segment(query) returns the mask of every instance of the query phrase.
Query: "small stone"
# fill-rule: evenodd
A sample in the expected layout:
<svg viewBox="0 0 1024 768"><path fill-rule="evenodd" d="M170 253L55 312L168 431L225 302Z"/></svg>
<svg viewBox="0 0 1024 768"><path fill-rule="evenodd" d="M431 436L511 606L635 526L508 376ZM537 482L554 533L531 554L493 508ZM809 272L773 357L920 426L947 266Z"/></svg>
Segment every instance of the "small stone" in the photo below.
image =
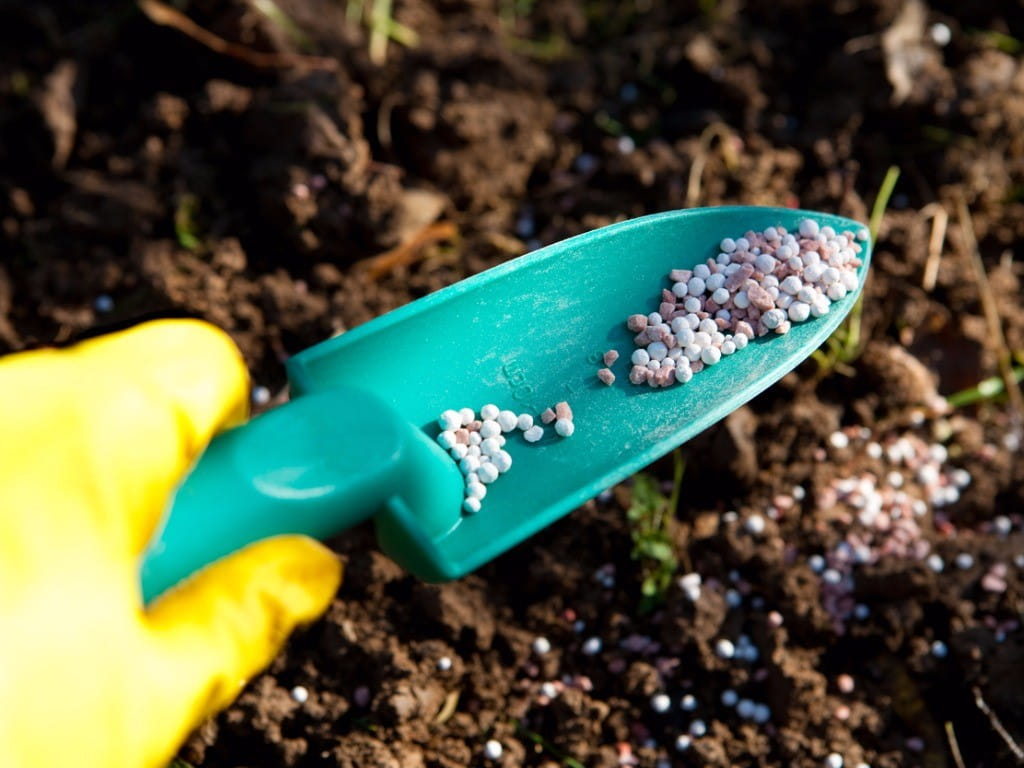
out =
<svg viewBox="0 0 1024 768"><path fill-rule="evenodd" d="M291 698L298 703L301 704L305 703L309 697L309 690L303 686L294 686L290 692Z"/></svg>
<svg viewBox="0 0 1024 768"><path fill-rule="evenodd" d="M544 655L551 651L551 642L545 637L539 636L534 639L532 646L534 652L538 655Z"/></svg>
<svg viewBox="0 0 1024 768"><path fill-rule="evenodd" d="M599 654L603 647L602 639L596 636L592 636L583 643L581 650L585 655L592 656Z"/></svg>
<svg viewBox="0 0 1024 768"><path fill-rule="evenodd" d="M935 640L931 645L931 654L937 658L945 658L948 654L948 647L942 640Z"/></svg>
<svg viewBox="0 0 1024 768"><path fill-rule="evenodd" d="M697 699L691 694L685 694L680 701L680 708L684 711L694 711L697 707Z"/></svg>
<svg viewBox="0 0 1024 768"><path fill-rule="evenodd" d="M675 741L675 749L680 752L685 752L692 746L692 737L686 734L680 734Z"/></svg>
<svg viewBox="0 0 1024 768"><path fill-rule="evenodd" d="M438 659L437 664L437 669L440 671L447 671L451 669L453 665L452 658L445 656L443 656Z"/></svg>
<svg viewBox="0 0 1024 768"><path fill-rule="evenodd" d="M707 728L705 722L699 719L695 719L690 725L689 729L692 736L699 738L703 736L707 733Z"/></svg>
<svg viewBox="0 0 1024 768"><path fill-rule="evenodd" d="M826 768L843 768L843 759L841 755L837 753L830 753L825 760L825 764Z"/></svg>

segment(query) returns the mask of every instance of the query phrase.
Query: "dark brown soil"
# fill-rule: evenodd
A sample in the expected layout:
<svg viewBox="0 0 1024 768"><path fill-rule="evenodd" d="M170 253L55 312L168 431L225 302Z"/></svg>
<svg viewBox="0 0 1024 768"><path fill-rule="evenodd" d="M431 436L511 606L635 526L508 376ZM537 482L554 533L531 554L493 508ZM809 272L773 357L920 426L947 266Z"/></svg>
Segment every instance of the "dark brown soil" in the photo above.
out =
<svg viewBox="0 0 1024 768"><path fill-rule="evenodd" d="M701 2L578 0L397 0L394 18L419 35L414 48L390 42L383 64L370 60L367 27L348 17L342 0L275 0L295 28L266 16L251 0L193 0L176 4L194 23L241 48L241 57L212 51L176 29L156 25L129 2L0 4L0 349L10 351L73 340L155 316L201 316L229 330L244 351L257 384L284 398L283 359L309 345L543 243L623 218L671 208L728 203L787 204L865 219L889 166L902 173L881 229L864 307L864 355L823 377L812 362L682 450L687 463L674 532L683 572L700 572L704 590L695 604L673 583L662 606L640 611L641 564L630 559L629 486L615 489L471 577L443 586L420 585L375 551L371 531L358 529L334 543L348 561L347 580L326 618L301 633L229 711L200 730L181 753L196 766L462 766L483 764L486 739L503 743L502 766L820 766L831 751L878 768L956 766L948 735L954 734L966 766L1014 765L1014 754L973 701L975 687L1015 740L1024 741L1024 591L1021 463L1011 407L998 401L936 414L935 391L948 396L996 373L1000 347L991 336L958 205L966 199L1009 350L1024 353L1024 314L1020 302L1024 233L1024 52L1024 6L1011 2L932 2L920 26L897 0ZM947 447L947 471L964 467L972 480L955 502L921 516L919 536L947 565L937 574L916 557L891 554L857 568L854 592L834 603L808 558L832 551L856 524L829 484L867 471L883 479L894 465L868 448L905 434ZM771 708L769 722L743 720L720 700L726 688ZM760 650L755 662L725 661L715 653L716 642L743 634ZM950 217L933 282L928 279L934 215ZM673 747L695 716L708 728L684 753ZM939 22L952 32L948 46L936 45L929 28ZM662 690L673 708L658 715L648 702ZM749 534L744 520L768 514L764 533ZM648 470L664 482L673 475L667 459ZM591 635L604 641L596 656L580 650ZM530 649L539 634L553 645L542 657ZM545 680L562 688L551 702L539 693ZM695 713L677 706L687 692L699 701ZM837 449L831 436L843 428L850 445ZM911 477L903 490L915 499L924 493ZM302 705L289 692L298 684L310 692ZM838 689L840 674L853 676L853 692ZM952 562L962 552L974 557L965 570ZM1010 517L1010 533L996 530L998 516ZM272 68L252 52L279 54ZM856 602L860 617L835 618Z"/></svg>

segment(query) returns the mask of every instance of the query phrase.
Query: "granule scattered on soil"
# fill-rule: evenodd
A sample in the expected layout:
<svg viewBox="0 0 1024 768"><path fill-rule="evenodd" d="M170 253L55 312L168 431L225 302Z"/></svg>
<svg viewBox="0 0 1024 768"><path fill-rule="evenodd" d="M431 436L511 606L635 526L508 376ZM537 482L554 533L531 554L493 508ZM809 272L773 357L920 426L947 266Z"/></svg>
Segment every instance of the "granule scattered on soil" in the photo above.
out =
<svg viewBox="0 0 1024 768"><path fill-rule="evenodd" d="M914 432L877 436L869 429L850 426L829 436L830 450L864 456L864 467L855 474L829 479L815 498L816 514L827 520L836 540L823 554L811 554L806 562L821 580L821 601L838 635L844 634L857 613L857 575L861 570L903 559L921 562L934 572L941 573L951 564L964 571L974 570L975 559L969 551L950 552L945 544L970 533L952 522L945 511L956 503L973 478L968 470L950 464L948 448L941 442L927 441ZM986 571L977 573L979 587L994 594L1005 590L1009 563L996 561ZM1002 516L975 526L980 531L995 530L1005 537L1020 526L1021 521ZM772 508L775 518L794 505L791 498L780 494ZM942 544L945 556L934 550Z"/></svg>

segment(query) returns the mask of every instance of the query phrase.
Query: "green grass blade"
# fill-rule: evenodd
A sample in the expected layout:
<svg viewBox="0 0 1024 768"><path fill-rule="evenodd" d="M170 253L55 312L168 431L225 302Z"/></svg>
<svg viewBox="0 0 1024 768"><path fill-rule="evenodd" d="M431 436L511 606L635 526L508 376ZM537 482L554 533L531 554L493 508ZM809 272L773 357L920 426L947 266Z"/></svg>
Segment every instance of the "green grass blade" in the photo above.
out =
<svg viewBox="0 0 1024 768"><path fill-rule="evenodd" d="M868 227L870 233L872 248L875 244L882 220L901 172L899 166L889 166L873 205Z"/></svg>
<svg viewBox="0 0 1024 768"><path fill-rule="evenodd" d="M1005 382L1001 376L995 376L983 380L973 387L958 392L946 398L947 402L954 408L958 408L997 398L1006 392ZM1024 382L1024 367L1017 367L1012 369L1013 377L1016 383Z"/></svg>
<svg viewBox="0 0 1024 768"><path fill-rule="evenodd" d="M828 340L825 345L814 353L813 357L819 366L819 374L827 374L850 364L859 356L862 344L862 325L864 292L858 297L845 321ZM889 166L875 199L870 216L868 228L870 235L871 248L875 248L882 220L901 172L898 166Z"/></svg>
<svg viewBox="0 0 1024 768"><path fill-rule="evenodd" d="M253 0L253 6L269 20L281 29L292 42L303 51L310 52L315 47L307 34L272 0Z"/></svg>

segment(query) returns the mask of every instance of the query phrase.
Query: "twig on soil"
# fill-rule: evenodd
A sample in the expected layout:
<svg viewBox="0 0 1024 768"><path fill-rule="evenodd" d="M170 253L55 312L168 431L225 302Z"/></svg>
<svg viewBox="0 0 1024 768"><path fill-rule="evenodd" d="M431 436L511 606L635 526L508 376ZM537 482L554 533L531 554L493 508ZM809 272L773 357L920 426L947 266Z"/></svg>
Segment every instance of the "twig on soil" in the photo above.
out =
<svg viewBox="0 0 1024 768"><path fill-rule="evenodd" d="M929 293L935 289L940 262L948 224L948 214L943 206L937 203L932 203L924 207L921 212L925 219L931 218L932 226L929 241L927 259L922 280L922 288Z"/></svg>
<svg viewBox="0 0 1024 768"><path fill-rule="evenodd" d="M385 94L381 100L376 121L377 136L381 146L387 149L391 149L392 143L391 122L391 118L394 108L405 101L401 91L393 91Z"/></svg>
<svg viewBox="0 0 1024 768"><path fill-rule="evenodd" d="M988 328L988 338L993 347L1011 406L1011 428L1018 438L1024 426L1024 399L1014 374L1012 362L1012 353L1008 346L1003 332L1001 320L996 302L979 249L971 216L965 196L960 192L958 196L958 213L967 251L971 259Z"/></svg>
<svg viewBox="0 0 1024 768"><path fill-rule="evenodd" d="M448 693L438 713L433 720L433 725L440 725L444 723L452 717L456 711L460 695L459 690L453 690Z"/></svg>
<svg viewBox="0 0 1024 768"><path fill-rule="evenodd" d="M700 137L700 148L691 165L688 180L686 199L686 207L694 207L698 204L701 192L702 178L704 168L708 158L712 141L717 137L719 140L724 162L731 172L739 163L735 151L730 142L733 137L733 133L724 123L716 122L705 128Z"/></svg>
<svg viewBox="0 0 1024 768"><path fill-rule="evenodd" d="M866 51L875 49L881 47L881 36L878 34L868 34L852 38L845 43L843 47L843 52L849 55L852 55Z"/></svg>
<svg viewBox="0 0 1024 768"><path fill-rule="evenodd" d="M399 267L413 264L422 256L427 247L438 242L456 238L459 231L452 221L441 221L429 225L395 248L364 260L360 265L370 279L377 280Z"/></svg>
<svg viewBox="0 0 1024 768"><path fill-rule="evenodd" d="M523 241L515 237L496 231L484 233L484 238L488 244L504 254L512 256L518 256L529 250Z"/></svg>
<svg viewBox="0 0 1024 768"><path fill-rule="evenodd" d="M953 726L952 722L948 721L945 724L945 729L950 748L956 768L966 768L958 743Z"/></svg>
<svg viewBox="0 0 1024 768"><path fill-rule="evenodd" d="M997 716L991 709L983 697L980 688L974 687L972 690L976 705L981 712L986 715L992 727L1003 740L1014 755L1019 763L1024 763L1024 751L1007 731Z"/></svg>
<svg viewBox="0 0 1024 768"><path fill-rule="evenodd" d="M338 62L330 58L280 52L270 52L256 51L242 45L228 41L203 28L182 13L158 0L137 0L138 7L153 23L175 29L216 53L240 60L254 67L264 69L302 69L335 71L338 67Z"/></svg>

